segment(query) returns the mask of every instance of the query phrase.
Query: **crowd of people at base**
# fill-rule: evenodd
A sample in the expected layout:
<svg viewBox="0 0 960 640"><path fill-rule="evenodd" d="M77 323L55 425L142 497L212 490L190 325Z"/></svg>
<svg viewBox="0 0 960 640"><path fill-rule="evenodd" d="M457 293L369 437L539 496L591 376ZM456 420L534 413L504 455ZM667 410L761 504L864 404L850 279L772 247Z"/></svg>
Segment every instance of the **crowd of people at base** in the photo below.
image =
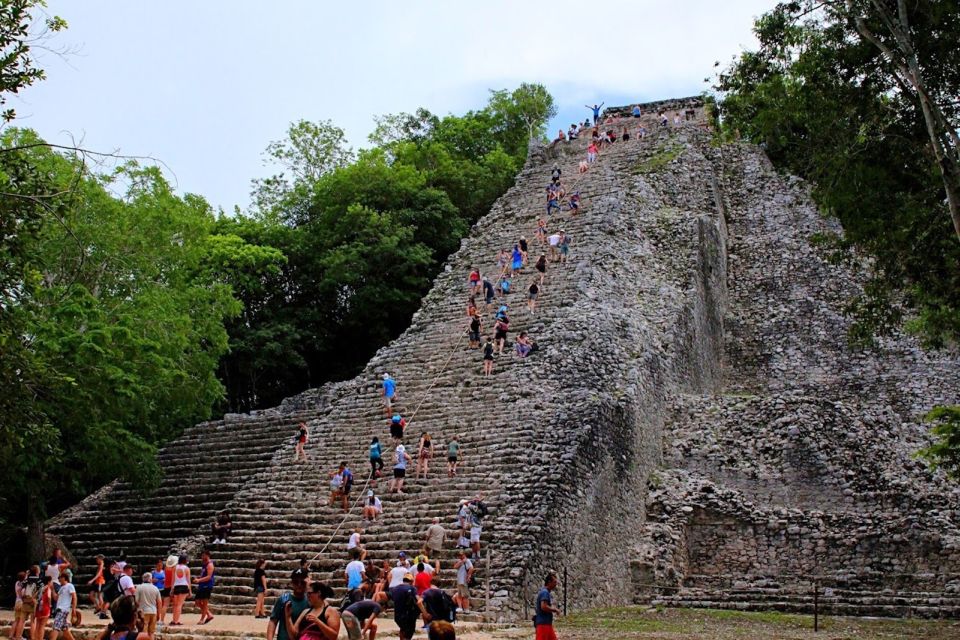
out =
<svg viewBox="0 0 960 640"><path fill-rule="evenodd" d="M215 583L215 568L207 550L201 556L199 575L193 579L186 556L169 556L166 561L158 560L153 571L144 572L138 585L134 580L135 569L121 552L117 561L96 555L96 569L86 584L91 609L101 619L113 618L113 634L124 628L131 633L127 619L136 613L137 633L150 640L156 635L158 627L164 624L168 608L172 609L171 626L180 626L184 602L191 596L200 612L199 624L206 624L214 619L208 607ZM82 622L78 591L73 581L73 568L57 548L52 555L42 566L38 564L19 574L15 583L16 604L10 638L19 640L27 630L30 640L57 640L61 635L68 640L73 640L72 629ZM46 626L53 615L52 632L47 637Z"/></svg>

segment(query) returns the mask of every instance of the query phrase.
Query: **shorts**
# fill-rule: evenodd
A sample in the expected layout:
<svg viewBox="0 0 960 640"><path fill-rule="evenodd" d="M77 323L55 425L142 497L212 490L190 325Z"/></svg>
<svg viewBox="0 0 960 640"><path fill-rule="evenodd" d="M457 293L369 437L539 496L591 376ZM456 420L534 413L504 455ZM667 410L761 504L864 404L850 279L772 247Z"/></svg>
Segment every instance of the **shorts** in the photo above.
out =
<svg viewBox="0 0 960 640"><path fill-rule="evenodd" d="M478 331L470 331L469 334L469 340L472 342L479 342L480 340L480 332Z"/></svg>
<svg viewBox="0 0 960 640"><path fill-rule="evenodd" d="M560 250L561 254L564 255L568 255L569 251L569 246L564 244L565 245L561 245Z"/></svg>
<svg viewBox="0 0 960 640"><path fill-rule="evenodd" d="M383 396L382 399L383 404L388 408L391 408L393 399L392 397Z"/></svg>
<svg viewBox="0 0 960 640"><path fill-rule="evenodd" d="M188 594L190 590L187 585L176 585L173 589L173 595L183 595Z"/></svg>
<svg viewBox="0 0 960 640"><path fill-rule="evenodd" d="M483 360L493 362L494 358L492 354L490 355L484 355ZM506 338L505 334L504 336L504 340Z"/></svg>
<svg viewBox="0 0 960 640"><path fill-rule="evenodd" d="M536 631L535 640L558 640L552 624L546 624L544 625L536 625L535 627Z"/></svg>
<svg viewBox="0 0 960 640"><path fill-rule="evenodd" d="M497 329L495 333L495 340L505 340L507 337L507 331L502 329Z"/></svg>
<svg viewBox="0 0 960 640"><path fill-rule="evenodd" d="M63 631L70 628L70 610L57 609L56 612L53 624L53 629L57 631Z"/></svg>
<svg viewBox="0 0 960 640"><path fill-rule="evenodd" d="M103 584L95 584L91 586L89 593L101 593L103 588Z"/></svg>
<svg viewBox="0 0 960 640"><path fill-rule="evenodd" d="M413 638L416 631L417 622L417 618L412 619L414 620L409 621L397 622L398 627L404 638Z"/></svg>
<svg viewBox="0 0 960 640"><path fill-rule="evenodd" d="M393 472L394 478L398 478L399 479L405 478L405 473L406 469L404 468L394 468Z"/></svg>
<svg viewBox="0 0 960 640"><path fill-rule="evenodd" d="M464 598L470 598L469 588L467 584L457 583L456 588L457 594Z"/></svg>
<svg viewBox="0 0 960 640"><path fill-rule="evenodd" d="M361 625L359 621L353 613L348 611L341 612L341 621L346 629L349 640L360 640L361 636Z"/></svg>
<svg viewBox="0 0 960 640"><path fill-rule="evenodd" d="M254 593L256 594L265 593L265 590L263 586L257 586L255 587L254 588Z"/></svg>
<svg viewBox="0 0 960 640"><path fill-rule="evenodd" d="M453 456L449 456L447 457L447 461L451 463L456 463L458 460L458 456L454 455Z"/></svg>
<svg viewBox="0 0 960 640"><path fill-rule="evenodd" d="M198 588L195 593L194 598L195 601L208 600L211 598L212 592L212 588Z"/></svg>
<svg viewBox="0 0 960 640"><path fill-rule="evenodd" d="M532 301L533 301L537 300L538 294L539 293L535 293L531 292L528 295L528 299Z"/></svg>
<svg viewBox="0 0 960 640"><path fill-rule="evenodd" d="M160 590L161 597L164 598L168 598L170 595L170 590L169 588L165 588Z"/></svg>
<svg viewBox="0 0 960 640"><path fill-rule="evenodd" d="M522 261L514 261L512 264L512 268L515 270L520 270L522 267Z"/></svg>
<svg viewBox="0 0 960 640"><path fill-rule="evenodd" d="M156 613L142 613L144 624L143 631L153 636L155 634L157 626L157 617L158 617Z"/></svg>
<svg viewBox="0 0 960 640"><path fill-rule="evenodd" d="M477 526L473 526L470 530L470 543L479 543L482 527Z"/></svg>
<svg viewBox="0 0 960 640"><path fill-rule="evenodd" d="M404 430L402 426L393 424L391 424L390 429L391 437L398 439L402 439Z"/></svg>
<svg viewBox="0 0 960 640"><path fill-rule="evenodd" d="M14 613L14 617L15 621L27 620L33 612L32 608L23 604L22 602L17 602L15 606Z"/></svg>

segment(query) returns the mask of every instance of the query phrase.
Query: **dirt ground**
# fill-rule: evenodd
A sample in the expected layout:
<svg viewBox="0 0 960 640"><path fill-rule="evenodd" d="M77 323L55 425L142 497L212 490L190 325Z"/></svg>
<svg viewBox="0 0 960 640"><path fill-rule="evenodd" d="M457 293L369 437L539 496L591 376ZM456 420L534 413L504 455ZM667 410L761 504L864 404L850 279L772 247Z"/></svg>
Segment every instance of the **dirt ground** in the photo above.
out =
<svg viewBox="0 0 960 640"><path fill-rule="evenodd" d="M960 640L960 621L943 621L890 619L841 618L831 617L821 618L819 633L813 632L813 617L772 612L755 613L694 609L652 609L645 607L630 607L592 610L558 618L556 626L559 640L810 640ZM181 632L187 634L196 631L209 636L233 635L248 638L262 637L266 627L265 620L256 620L250 616L217 616L212 623L203 627L195 627L196 615L185 615ZM466 623L457 625L459 640L532 640L535 634L531 625L508 626ZM381 621L379 637L396 638L398 633L392 619ZM91 637L101 626L99 621L87 619L78 638ZM12 611L4 610L0 612L0 634L7 636ZM427 637L418 633L417 638Z"/></svg>

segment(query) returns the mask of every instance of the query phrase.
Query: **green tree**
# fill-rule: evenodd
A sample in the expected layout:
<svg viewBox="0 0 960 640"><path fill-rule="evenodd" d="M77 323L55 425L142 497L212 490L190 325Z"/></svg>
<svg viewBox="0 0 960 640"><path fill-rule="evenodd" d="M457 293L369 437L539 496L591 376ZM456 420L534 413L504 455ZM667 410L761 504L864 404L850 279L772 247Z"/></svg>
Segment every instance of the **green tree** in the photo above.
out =
<svg viewBox="0 0 960 640"><path fill-rule="evenodd" d="M918 452L919 457L930 463L930 467L943 469L948 476L955 480L960 481L960 406L937 406L924 417L926 421L935 423L932 432L936 442Z"/></svg>
<svg viewBox="0 0 960 640"><path fill-rule="evenodd" d="M519 87L511 92L504 90L491 91L489 109L492 115L501 123L499 131L503 139L505 149L512 155L525 158L528 141L534 138L544 138L546 131L546 124L558 113L553 98L542 84L522 83Z"/></svg>
<svg viewBox="0 0 960 640"><path fill-rule="evenodd" d="M254 180L253 198L256 212L265 213L283 206L289 207L298 197L302 197L302 190L326 174L351 162L354 157L352 150L346 146L346 139L343 130L328 121L313 122L301 120L290 124L285 139L271 142L267 147L265 153L267 163L280 165L289 175L282 173L263 179Z"/></svg>
<svg viewBox="0 0 960 640"><path fill-rule="evenodd" d="M814 196L825 212L841 220L845 237L817 239L836 251L839 260L852 245L873 256L875 267L863 294L850 302L849 310L856 319L850 337L864 344L902 322L932 347L955 342L960 334L960 244L953 229L941 171L931 145L923 109L914 92L904 90L890 60L872 43L861 37L845 3L784 2L758 20L754 29L761 47L745 53L718 77L724 127L764 145L773 162L814 182ZM917 58L924 61L925 84L950 120L956 122L958 105L941 99L960 91L960 65L954 44L960 33L960 9L956 4L919 2L909 10ZM868 24L883 20L874 15Z"/></svg>
<svg viewBox="0 0 960 640"><path fill-rule="evenodd" d="M214 220L209 205L197 196L176 197L157 169L128 164L107 176L92 176L80 159L55 153L30 131L10 129L0 139L0 175L5 176L4 212L30 214L31 207L41 207L35 228L16 253L3 312L4 385L0 395L18 398L15 410L0 417L0 442L5 443L1 477L8 487L6 510L29 524L34 556L42 549L42 521L48 508L56 509L118 475L147 487L157 480L158 468L153 456L156 445L176 435L183 426L205 418L224 390L215 375L219 357L228 349L224 320L240 311L227 286L204 275L201 266ZM20 367L12 372L6 367L7 353ZM124 192L122 198L113 197L106 187Z"/></svg>
<svg viewBox="0 0 960 640"><path fill-rule="evenodd" d="M7 94L15 94L37 81L45 78L44 71L35 66L35 60L31 50L40 45L50 34L67 28L67 22L57 16L47 16L39 19L35 16L47 6L45 0L5 0L0 6L0 107L6 104ZM0 114L4 122L8 122L16 118L15 109L5 109Z"/></svg>

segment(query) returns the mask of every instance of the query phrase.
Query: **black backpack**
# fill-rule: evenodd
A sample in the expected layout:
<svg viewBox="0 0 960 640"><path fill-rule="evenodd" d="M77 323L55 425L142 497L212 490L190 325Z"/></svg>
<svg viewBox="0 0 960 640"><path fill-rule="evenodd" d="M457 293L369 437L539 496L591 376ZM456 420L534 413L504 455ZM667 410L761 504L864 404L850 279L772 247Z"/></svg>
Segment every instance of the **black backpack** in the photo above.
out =
<svg viewBox="0 0 960 640"><path fill-rule="evenodd" d="M428 607L428 611L433 619L447 621L454 624L456 617L456 604L448 593L442 589L437 589L441 595L440 605L438 606L431 602L432 606Z"/></svg>
<svg viewBox="0 0 960 640"><path fill-rule="evenodd" d="M102 591L102 595L104 602L108 603L112 602L122 595L122 590L120 586L120 577L115 577L105 584Z"/></svg>

